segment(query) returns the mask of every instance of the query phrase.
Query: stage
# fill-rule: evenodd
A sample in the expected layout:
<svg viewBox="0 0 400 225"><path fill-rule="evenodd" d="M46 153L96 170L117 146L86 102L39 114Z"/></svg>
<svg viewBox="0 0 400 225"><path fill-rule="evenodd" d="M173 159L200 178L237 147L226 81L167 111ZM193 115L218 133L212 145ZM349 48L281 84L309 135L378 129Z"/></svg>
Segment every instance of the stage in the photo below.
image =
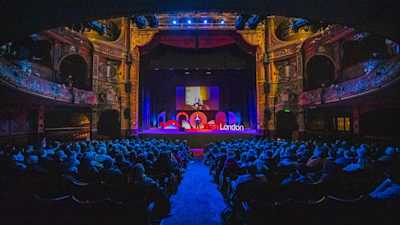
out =
<svg viewBox="0 0 400 225"><path fill-rule="evenodd" d="M246 129L240 132L234 131L207 130L202 129L198 130L181 131L174 129L147 129L139 132L139 136L145 138L162 138L174 140L179 139L183 140L187 140L190 147L193 148L202 148L206 147L209 143L218 141L235 139L242 138L249 138L258 136L262 136L263 134L254 129Z"/></svg>

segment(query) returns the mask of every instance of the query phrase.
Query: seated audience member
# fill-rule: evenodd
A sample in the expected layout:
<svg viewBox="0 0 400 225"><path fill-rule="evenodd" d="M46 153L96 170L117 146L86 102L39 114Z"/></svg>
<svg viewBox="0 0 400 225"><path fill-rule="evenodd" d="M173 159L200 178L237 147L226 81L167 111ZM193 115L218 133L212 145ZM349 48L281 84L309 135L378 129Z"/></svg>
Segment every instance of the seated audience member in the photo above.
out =
<svg viewBox="0 0 400 225"><path fill-rule="evenodd" d="M398 167L397 170L393 171L393 175L391 178L387 178L377 187L369 194L370 197L374 199L383 200L396 199L400 199L400 172L398 171Z"/></svg>
<svg viewBox="0 0 400 225"><path fill-rule="evenodd" d="M145 167L141 164L136 164L132 169L131 176L128 183L132 185L132 187L126 197L126 198L131 200L134 199L143 199L147 204L151 202L155 202L155 212L157 216L161 218L167 216L169 212L170 208L170 203L167 197L162 192L156 182L145 174Z"/></svg>
<svg viewBox="0 0 400 225"><path fill-rule="evenodd" d="M335 161L335 165L336 164L342 168L343 168L349 164L353 161L353 157L351 151L346 149L342 149L344 148L337 150L337 157Z"/></svg>
<svg viewBox="0 0 400 225"><path fill-rule="evenodd" d="M261 174L257 174L257 167L254 165L249 165L246 170L246 174L240 175L237 179L232 182L232 193L234 194L239 186L243 184L248 183L255 181L258 181L267 182L267 180L265 176Z"/></svg>
<svg viewBox="0 0 400 225"><path fill-rule="evenodd" d="M288 186L292 184L299 183L305 183L307 179L306 178L304 175L302 175L300 171L294 167L291 167L290 170L289 175L281 181L280 185L284 186Z"/></svg>
<svg viewBox="0 0 400 225"><path fill-rule="evenodd" d="M313 152L313 154L308 160L306 163L306 167L310 169L312 171L319 171L321 170L323 166L325 161L324 154L323 150L319 147L316 147Z"/></svg>
<svg viewBox="0 0 400 225"><path fill-rule="evenodd" d="M367 149L366 145L361 145L356 151L357 156L356 154L355 162L349 164L343 168L343 171L348 172L353 172L362 170L367 168L369 161L368 157L367 156Z"/></svg>
<svg viewBox="0 0 400 225"><path fill-rule="evenodd" d="M106 182L108 184L121 184L123 179L122 172L115 164L113 159L107 159L102 163L103 167L101 173L102 181Z"/></svg>

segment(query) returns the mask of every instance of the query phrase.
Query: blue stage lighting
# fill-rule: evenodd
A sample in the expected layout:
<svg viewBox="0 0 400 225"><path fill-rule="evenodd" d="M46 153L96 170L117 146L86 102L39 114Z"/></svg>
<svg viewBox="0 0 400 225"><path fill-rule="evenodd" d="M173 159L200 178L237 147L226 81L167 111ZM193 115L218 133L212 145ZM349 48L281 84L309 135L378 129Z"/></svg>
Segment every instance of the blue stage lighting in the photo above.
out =
<svg viewBox="0 0 400 225"><path fill-rule="evenodd" d="M148 25L152 28L157 28L159 26L159 22L158 18L154 15L150 15L152 16L146 16L147 22L148 20Z"/></svg>
<svg viewBox="0 0 400 225"><path fill-rule="evenodd" d="M256 29L260 21L261 21L260 16L256 15L252 15L247 21L248 27L251 29Z"/></svg>
<svg viewBox="0 0 400 225"><path fill-rule="evenodd" d="M139 29L141 29L146 28L146 27L148 24L148 22L145 16L136 16L134 19L136 24Z"/></svg>
<svg viewBox="0 0 400 225"><path fill-rule="evenodd" d="M207 20L203 20L203 23L206 24L209 22Z"/></svg>
<svg viewBox="0 0 400 225"><path fill-rule="evenodd" d="M175 25L178 23L176 22L178 21L174 20L171 22Z"/></svg>
<svg viewBox="0 0 400 225"><path fill-rule="evenodd" d="M261 20L260 16L256 15L252 15L247 21L247 27L248 25L250 29L256 29Z"/></svg>
<svg viewBox="0 0 400 225"><path fill-rule="evenodd" d="M192 24L192 22L190 19L188 20L187 21L188 24Z"/></svg>
<svg viewBox="0 0 400 225"><path fill-rule="evenodd" d="M247 15L240 15L236 18L235 25L236 29L239 30L243 30L245 27L247 19L248 21L249 16Z"/></svg>
<svg viewBox="0 0 400 225"><path fill-rule="evenodd" d="M221 19L220 24L224 24L225 22L226 21L222 20Z"/></svg>

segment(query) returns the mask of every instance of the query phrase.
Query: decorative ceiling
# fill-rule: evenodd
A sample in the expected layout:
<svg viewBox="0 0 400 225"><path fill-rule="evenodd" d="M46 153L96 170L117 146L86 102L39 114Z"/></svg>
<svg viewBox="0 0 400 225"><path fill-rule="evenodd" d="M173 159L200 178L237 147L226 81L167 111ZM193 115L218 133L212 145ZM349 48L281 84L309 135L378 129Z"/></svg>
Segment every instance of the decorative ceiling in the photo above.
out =
<svg viewBox="0 0 400 225"><path fill-rule="evenodd" d="M201 0L196 1L160 0L85 0L76 1L64 0L45 0L37 1L15 0L11 1L0 0L0 24L2 31L0 38L0 43L20 38L36 32L61 26L101 19L139 14L189 12L205 11L216 12L233 12L251 14L259 14L260 16L273 15L292 17L306 18L311 21L323 21L327 23L333 23L347 25L363 31L373 32L400 41L400 17L396 0L337 0L333 1L319 0L300 0L296 1L290 0L267 1L263 0L248 0L244 1L236 0L215 0L211 1Z"/></svg>

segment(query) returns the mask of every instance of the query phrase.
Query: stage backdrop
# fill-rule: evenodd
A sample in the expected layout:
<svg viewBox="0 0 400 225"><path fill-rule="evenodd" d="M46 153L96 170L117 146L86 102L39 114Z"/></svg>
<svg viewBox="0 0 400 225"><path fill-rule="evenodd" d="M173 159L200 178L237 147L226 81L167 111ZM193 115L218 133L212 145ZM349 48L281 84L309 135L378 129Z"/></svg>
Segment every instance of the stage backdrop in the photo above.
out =
<svg viewBox="0 0 400 225"><path fill-rule="evenodd" d="M239 113L241 116L241 122L248 128L256 128L255 59L253 55L248 54L236 45L230 45L218 48L206 49L186 49L160 45L151 52L142 58L141 63L140 104L141 129L147 129L153 126L157 123L157 115L162 112L165 112L166 120L175 119L176 114L180 111L184 111L190 114L194 109L191 105L197 101L204 105L205 101L207 106L202 109L208 118L208 120L214 120L215 116L218 111ZM194 96L200 96L200 100L186 95L187 91L194 93Z"/></svg>
<svg viewBox="0 0 400 225"><path fill-rule="evenodd" d="M208 111L219 111L220 92L219 87L215 86L176 86L176 111L189 111L193 110Z"/></svg>

